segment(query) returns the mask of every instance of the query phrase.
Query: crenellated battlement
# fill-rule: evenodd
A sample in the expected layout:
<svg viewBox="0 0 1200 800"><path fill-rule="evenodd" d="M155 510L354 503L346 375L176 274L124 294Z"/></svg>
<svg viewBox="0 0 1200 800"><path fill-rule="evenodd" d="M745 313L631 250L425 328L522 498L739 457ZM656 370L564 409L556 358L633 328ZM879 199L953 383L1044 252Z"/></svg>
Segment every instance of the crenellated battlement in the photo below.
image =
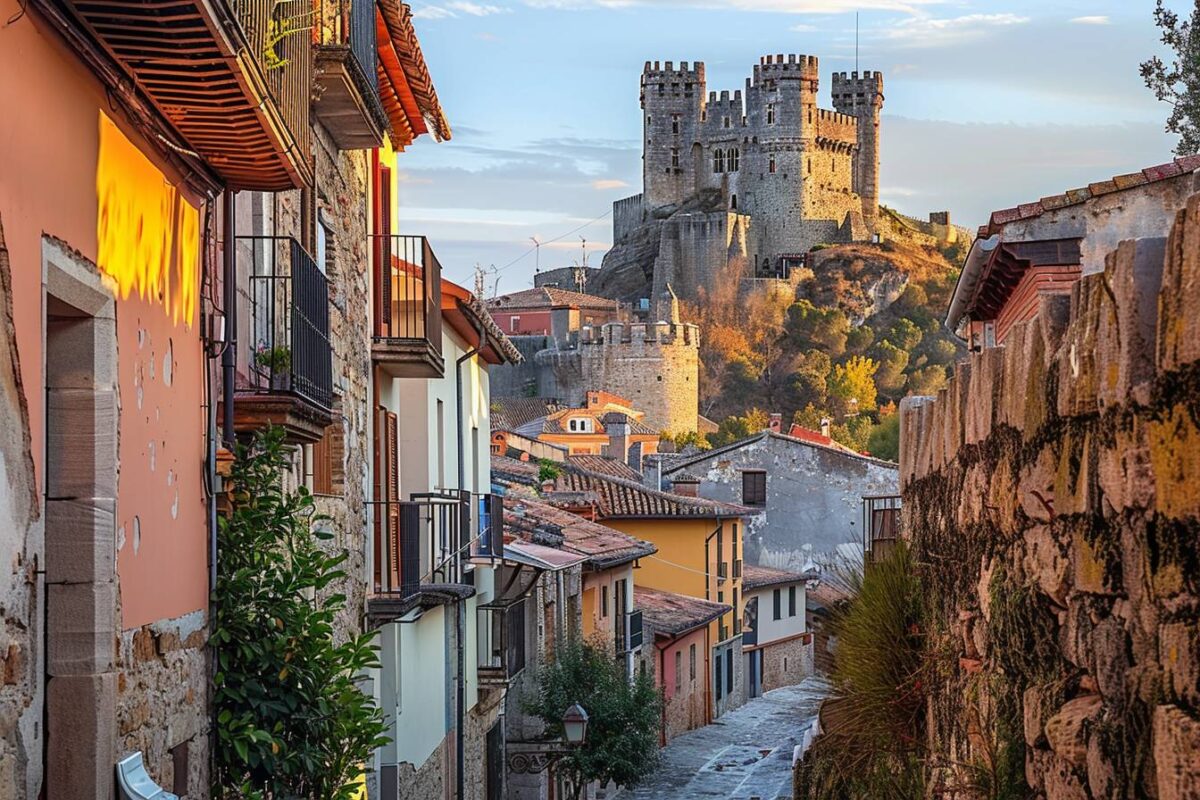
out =
<svg viewBox="0 0 1200 800"><path fill-rule="evenodd" d="M798 54L762 56L760 62L753 67L752 85L759 88L767 81L790 80L803 80L811 83L811 88L815 91L819 81L819 66L817 57Z"/></svg>
<svg viewBox="0 0 1200 800"><path fill-rule="evenodd" d="M693 62L690 69L688 61L679 62L678 69L673 61L646 61L644 67L641 80L643 86L667 83L696 83L703 84L705 80L705 67L704 62Z"/></svg>
<svg viewBox="0 0 1200 800"><path fill-rule="evenodd" d="M630 323L618 322L611 322L598 326L585 326L580 330L578 342L581 347L593 346L615 348L679 347L699 349L699 328L696 324L661 322L650 323L634 322Z"/></svg>
<svg viewBox="0 0 1200 800"><path fill-rule="evenodd" d="M841 110L863 105L866 101L873 101L877 99L881 102L883 98L883 73L879 71L866 71L861 73L855 72L848 72L833 73L832 80L832 96L835 107Z"/></svg>

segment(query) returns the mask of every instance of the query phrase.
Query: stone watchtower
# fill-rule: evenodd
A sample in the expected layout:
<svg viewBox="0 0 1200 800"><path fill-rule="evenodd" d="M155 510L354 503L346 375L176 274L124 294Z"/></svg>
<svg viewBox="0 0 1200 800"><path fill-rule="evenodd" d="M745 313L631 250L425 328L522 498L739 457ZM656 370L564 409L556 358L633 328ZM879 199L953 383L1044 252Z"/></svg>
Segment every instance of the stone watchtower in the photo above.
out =
<svg viewBox="0 0 1200 800"><path fill-rule="evenodd" d="M883 87L883 76L881 72L864 71L861 75L857 72L847 73L833 73L832 95L834 107L837 111L857 118L858 151L855 159L854 176L854 191L862 198L864 219L875 220L878 211L879 193L879 133L881 112L884 100Z"/></svg>
<svg viewBox="0 0 1200 800"><path fill-rule="evenodd" d="M581 330L579 340L582 382L587 388L607 391L630 399L636 408L645 412L647 424L663 432L679 433L697 430L698 406L699 330L697 325L679 322L678 302L669 286L660 306L669 318L656 323L608 323L596 328L586 327Z"/></svg>
<svg viewBox="0 0 1200 800"><path fill-rule="evenodd" d="M654 208L681 202L693 193L695 169L701 156L694 144L698 141L705 82L704 64L697 61L690 70L688 62L681 62L677 70L672 62L647 62L642 73L640 95L644 118L643 161L644 196L647 207Z"/></svg>

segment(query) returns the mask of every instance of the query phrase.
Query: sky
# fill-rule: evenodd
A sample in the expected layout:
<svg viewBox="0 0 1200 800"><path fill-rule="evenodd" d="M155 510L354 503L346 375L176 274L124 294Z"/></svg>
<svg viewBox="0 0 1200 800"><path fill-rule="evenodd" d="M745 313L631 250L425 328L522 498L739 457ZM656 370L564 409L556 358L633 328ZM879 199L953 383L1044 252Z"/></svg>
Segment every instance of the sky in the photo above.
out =
<svg viewBox="0 0 1200 800"><path fill-rule="evenodd" d="M705 61L708 90L741 89L760 55L801 52L820 57L820 107L829 107L830 73L855 69L855 13L859 12L858 65L885 74L885 101L881 131L881 200L913 217L948 209L954 222L973 227L985 222L990 212L1169 160L1176 140L1162 130L1168 107L1156 101L1139 76L1138 63L1163 51L1152 18L1153 0L487 0L412 0L418 36L454 136L441 144L426 136L397 157L402 232L428 235L447 277L471 287L476 264L488 271L487 294L531 287L533 272L581 262L585 237L588 265L598 266L612 239L611 203L641 191L639 80L645 60ZM1168 0L1178 10L1191 0Z"/></svg>

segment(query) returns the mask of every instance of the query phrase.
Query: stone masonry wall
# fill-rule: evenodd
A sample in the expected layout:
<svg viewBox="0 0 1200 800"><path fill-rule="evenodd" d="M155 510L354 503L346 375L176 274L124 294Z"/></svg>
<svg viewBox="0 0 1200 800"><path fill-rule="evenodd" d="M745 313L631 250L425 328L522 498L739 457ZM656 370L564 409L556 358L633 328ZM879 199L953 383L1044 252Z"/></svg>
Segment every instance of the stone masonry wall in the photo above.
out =
<svg viewBox="0 0 1200 800"><path fill-rule="evenodd" d="M1151 797L1166 800L1200 797L1200 319L1200 194L1177 215L1169 238L1125 241L1107 258L1105 271L1082 278L1069 298L1046 298L1036 318L1015 327L1003 347L970 356L937 398L907 399L901 409L901 476L906 535L910 536L927 597L933 598L929 653L936 654L928 711L936 793L963 798L978 796L975 767L1014 762L1039 798Z"/></svg>
<svg viewBox="0 0 1200 800"><path fill-rule="evenodd" d="M813 638L811 634L806 633L786 640L769 644L763 647L763 665L762 688L764 692L783 687L795 685L813 674Z"/></svg>

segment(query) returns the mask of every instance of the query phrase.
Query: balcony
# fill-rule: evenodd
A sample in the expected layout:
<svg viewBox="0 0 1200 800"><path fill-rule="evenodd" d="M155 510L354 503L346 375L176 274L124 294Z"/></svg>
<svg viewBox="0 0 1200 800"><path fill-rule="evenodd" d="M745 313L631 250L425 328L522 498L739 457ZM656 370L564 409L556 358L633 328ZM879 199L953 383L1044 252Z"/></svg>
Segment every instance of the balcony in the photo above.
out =
<svg viewBox="0 0 1200 800"><path fill-rule="evenodd" d="M891 552L900 536L900 522L901 498L897 495L863 496L863 529L864 563L868 565L885 558Z"/></svg>
<svg viewBox="0 0 1200 800"><path fill-rule="evenodd" d="M83 22L86 36L93 37L144 95L192 148L231 189L279 191L311 184L309 109L312 81L311 14L298 14L290 4L273 0L35 0L56 18L73 27L72 14Z"/></svg>
<svg viewBox="0 0 1200 800"><path fill-rule="evenodd" d="M474 594L473 573L468 567L471 556L492 556L503 551L502 520L492 496L453 491L412 494L409 501L379 501L374 503L375 529L374 593L368 600L368 615L374 625L391 622L415 609L445 604L468 598Z"/></svg>
<svg viewBox="0 0 1200 800"><path fill-rule="evenodd" d="M379 95L377 65L375 0L317 0L314 9L315 18L313 27L315 95L313 111L341 150L371 149L382 145L388 122Z"/></svg>
<svg viewBox="0 0 1200 800"><path fill-rule="evenodd" d="M372 238L374 325L372 351L373 360L387 375L399 378L425 378L440 377L445 373L442 353L441 266L424 236L376 235Z"/></svg>
<svg viewBox="0 0 1200 800"><path fill-rule="evenodd" d="M523 670L526 664L526 607L524 599L510 604L482 606L478 608L477 643L478 662L477 675L479 685L485 687L501 687L509 685Z"/></svg>
<svg viewBox="0 0 1200 800"><path fill-rule="evenodd" d="M292 237L244 237L237 237L238 273L248 276L249 328L241 339L247 345L238 360L246 365L239 375L234 404L236 430L248 433L271 424L283 427L292 443L319 442L332 421L332 358L330 346L327 280L305 249Z"/></svg>

